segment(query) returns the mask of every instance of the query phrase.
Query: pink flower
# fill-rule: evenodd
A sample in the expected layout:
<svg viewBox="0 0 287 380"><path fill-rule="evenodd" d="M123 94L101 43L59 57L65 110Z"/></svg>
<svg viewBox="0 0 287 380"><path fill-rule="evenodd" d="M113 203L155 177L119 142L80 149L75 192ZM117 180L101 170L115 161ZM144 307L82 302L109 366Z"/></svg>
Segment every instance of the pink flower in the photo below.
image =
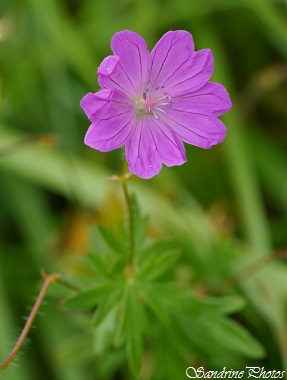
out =
<svg viewBox="0 0 287 380"><path fill-rule="evenodd" d="M211 50L205 49L195 52L191 34L185 31L169 31L161 38L150 53L145 42L141 36L134 32L127 30L116 33L112 38L111 47L114 54L105 58L98 69L99 83L103 90L95 93L88 93L81 101L81 106L92 123L85 137L85 144L104 153L124 146L130 172L142 178L150 178L159 173L163 163L167 166L182 165L186 160L186 154L183 142L207 149L223 141L226 134L226 127L217 117L231 109L231 101L225 88L219 83L208 82L213 72L213 56Z"/></svg>

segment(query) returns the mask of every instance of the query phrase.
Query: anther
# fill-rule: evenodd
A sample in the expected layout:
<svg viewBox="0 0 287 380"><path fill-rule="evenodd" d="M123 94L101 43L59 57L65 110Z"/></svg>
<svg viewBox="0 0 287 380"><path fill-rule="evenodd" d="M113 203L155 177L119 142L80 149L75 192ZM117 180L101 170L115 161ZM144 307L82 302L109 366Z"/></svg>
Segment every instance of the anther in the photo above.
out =
<svg viewBox="0 0 287 380"><path fill-rule="evenodd" d="M165 87L164 84L160 84L154 89L156 90L163 89Z"/></svg>

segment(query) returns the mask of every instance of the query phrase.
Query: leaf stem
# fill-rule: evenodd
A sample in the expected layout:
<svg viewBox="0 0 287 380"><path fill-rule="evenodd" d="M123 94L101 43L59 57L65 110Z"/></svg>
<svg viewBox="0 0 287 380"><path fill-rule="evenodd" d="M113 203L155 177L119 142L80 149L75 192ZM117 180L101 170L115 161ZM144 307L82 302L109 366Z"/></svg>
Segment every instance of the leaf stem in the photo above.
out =
<svg viewBox="0 0 287 380"><path fill-rule="evenodd" d="M123 190L128 212L128 217L129 239L129 263L132 267L134 263L134 258L135 254L134 249L134 222L132 209L132 205L130 195L127 188L128 168L128 164L126 160L124 160L123 168L122 173L120 178L121 180Z"/></svg>
<svg viewBox="0 0 287 380"><path fill-rule="evenodd" d="M51 284L59 279L60 275L55 273L50 275L42 274L43 279L44 277L44 282L34 305L31 311L24 327L15 345L7 359L2 363L0 365L0 372L4 370L9 366L16 356L23 344L29 332L33 322L35 318L48 289Z"/></svg>

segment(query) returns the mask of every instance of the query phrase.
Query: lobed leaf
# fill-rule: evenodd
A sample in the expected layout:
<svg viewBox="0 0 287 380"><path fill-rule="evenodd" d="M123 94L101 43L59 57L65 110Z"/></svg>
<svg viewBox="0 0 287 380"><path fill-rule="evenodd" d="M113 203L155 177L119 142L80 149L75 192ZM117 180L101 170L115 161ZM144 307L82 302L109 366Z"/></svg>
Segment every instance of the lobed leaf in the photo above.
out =
<svg viewBox="0 0 287 380"><path fill-rule="evenodd" d="M174 251L172 252L168 252L160 255L155 252L149 259L141 269L140 269L138 277L147 281L154 281L167 272L168 272L178 259L179 257L179 251Z"/></svg>
<svg viewBox="0 0 287 380"><path fill-rule="evenodd" d="M128 283L127 286L127 294L125 304L124 313L125 317L124 324L125 336L126 334L127 353L128 357L132 371L135 376L139 373L141 367L141 363L143 352L143 342L144 316L144 312L142 306L140 302L139 295L137 287L135 283Z"/></svg>
<svg viewBox="0 0 287 380"><path fill-rule="evenodd" d="M93 320L95 327L97 327L107 316L110 312L118 306L119 301L122 296L122 287L118 287L113 290L113 292L103 299L103 300L95 312Z"/></svg>
<svg viewBox="0 0 287 380"><path fill-rule="evenodd" d="M98 230L101 236L108 246L115 252L122 253L126 251L127 249L127 238L123 232L123 230L119 231L120 232L116 234L116 232L114 231L109 230L102 226L98 226Z"/></svg>
<svg viewBox="0 0 287 380"><path fill-rule="evenodd" d="M67 299L64 305L69 308L81 308L79 309L89 308L93 307L97 305L101 302L103 298L107 296L113 292L118 288L119 285L120 284L112 281L103 281L92 287L84 290L80 293L73 296Z"/></svg>

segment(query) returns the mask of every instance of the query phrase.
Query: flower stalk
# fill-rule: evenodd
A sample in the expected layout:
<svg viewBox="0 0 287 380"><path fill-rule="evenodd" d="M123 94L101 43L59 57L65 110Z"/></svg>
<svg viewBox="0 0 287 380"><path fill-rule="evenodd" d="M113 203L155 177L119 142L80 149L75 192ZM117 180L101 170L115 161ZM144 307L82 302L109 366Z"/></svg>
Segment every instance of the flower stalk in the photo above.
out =
<svg viewBox="0 0 287 380"><path fill-rule="evenodd" d="M7 359L2 363L0 365L0 372L6 369L11 363L14 359L21 348L30 330L34 320L38 312L44 298L51 284L60 279L60 274L55 274L47 275L42 272L42 276L44 280L42 287L34 305L29 315L25 325L15 345Z"/></svg>
<svg viewBox="0 0 287 380"><path fill-rule="evenodd" d="M123 168L121 177L120 178L127 207L128 219L129 241L129 264L132 268L133 267L135 254L134 245L134 220L133 216L131 200L130 195L128 191L127 185L128 171L128 164L126 160L124 160Z"/></svg>

